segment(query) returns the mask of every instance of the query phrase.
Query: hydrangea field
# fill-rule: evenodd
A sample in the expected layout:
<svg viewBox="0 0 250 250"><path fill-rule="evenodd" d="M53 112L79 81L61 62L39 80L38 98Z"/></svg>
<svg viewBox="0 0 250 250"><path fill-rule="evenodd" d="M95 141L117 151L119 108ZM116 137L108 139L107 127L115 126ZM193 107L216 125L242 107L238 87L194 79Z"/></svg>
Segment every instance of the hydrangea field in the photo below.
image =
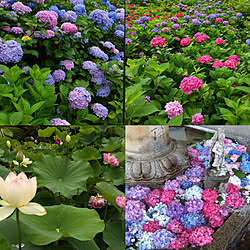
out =
<svg viewBox="0 0 250 250"><path fill-rule="evenodd" d="M39 249L91 249L95 250L107 248L121 250L125 248L124 237L125 220L124 211L125 204L124 189L124 127L108 126L60 127L42 127L29 126L27 127L1 127L0 132L0 223L0 248L5 250L16 249L34 250Z"/></svg>
<svg viewBox="0 0 250 250"><path fill-rule="evenodd" d="M207 124L245 125L249 123L250 112L249 107L250 59L250 16L249 1L243 0L228 1L200 0L137 1L131 0L126 3L126 56L127 60L126 75L126 124L167 124L171 125L192 124L196 125Z"/></svg>
<svg viewBox="0 0 250 250"><path fill-rule="evenodd" d="M162 188L152 190L147 186L126 187L126 224L125 241L127 249L179 249L187 247L201 247L212 242L214 233L221 227L234 211L243 210L250 204L250 165L249 156L246 151L246 147L234 142L229 139L225 139L225 164L230 174L229 183L225 193L218 193L214 190L204 188L205 169L209 167L210 147L213 140L207 140L192 147L188 148L190 159L190 166L183 175L177 176L176 179L166 181Z"/></svg>
<svg viewBox="0 0 250 250"><path fill-rule="evenodd" d="M8 0L0 0L0 7L0 125L59 125L82 124L121 124L122 118L124 41L124 22L125 14L123 2L115 1L111 3L107 0L100 1L76 0L67 1L37 0L24 1Z"/></svg>

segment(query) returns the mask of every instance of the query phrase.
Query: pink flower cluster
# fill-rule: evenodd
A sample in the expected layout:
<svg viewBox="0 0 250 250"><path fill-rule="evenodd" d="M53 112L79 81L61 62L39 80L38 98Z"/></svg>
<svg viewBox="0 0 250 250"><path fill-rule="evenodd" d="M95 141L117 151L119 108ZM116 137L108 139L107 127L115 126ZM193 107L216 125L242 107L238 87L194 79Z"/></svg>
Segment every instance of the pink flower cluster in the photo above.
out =
<svg viewBox="0 0 250 250"><path fill-rule="evenodd" d="M176 192L172 190L164 190L162 193L162 195L160 201L165 204L171 204L172 200L175 198L176 194Z"/></svg>
<svg viewBox="0 0 250 250"><path fill-rule="evenodd" d="M116 203L117 207L122 208L125 213L126 198L123 194L122 196L117 196L116 199Z"/></svg>
<svg viewBox="0 0 250 250"><path fill-rule="evenodd" d="M213 215L215 216L211 216L209 219L209 225L214 228L217 228L223 225L224 221L223 217L219 215Z"/></svg>
<svg viewBox="0 0 250 250"><path fill-rule="evenodd" d="M39 3L44 4L44 1L46 0L33 0L31 1Z"/></svg>
<svg viewBox="0 0 250 250"><path fill-rule="evenodd" d="M228 183L227 191L226 189L227 194L231 194L238 195L239 193L239 187L231 183Z"/></svg>
<svg viewBox="0 0 250 250"><path fill-rule="evenodd" d="M104 153L103 156L103 160L113 166L119 166L119 163L116 157L113 155L110 156L110 153Z"/></svg>
<svg viewBox="0 0 250 250"><path fill-rule="evenodd" d="M225 44L227 43L222 40L224 39L219 38L215 40L216 45L219 44Z"/></svg>
<svg viewBox="0 0 250 250"><path fill-rule="evenodd" d="M228 60L234 60L238 62L240 59L237 55L230 55L228 58Z"/></svg>
<svg viewBox="0 0 250 250"><path fill-rule="evenodd" d="M203 115L200 113L198 113L193 116L192 117L192 123L195 125L200 125L204 123Z"/></svg>
<svg viewBox="0 0 250 250"><path fill-rule="evenodd" d="M16 2L12 5L12 9L17 13L23 15L27 13L29 13L33 10L29 7L24 5L20 2Z"/></svg>
<svg viewBox="0 0 250 250"><path fill-rule="evenodd" d="M167 114L169 119L171 119L175 117L183 114L183 108L181 104L177 101L172 101L174 102L170 102L165 105L165 111Z"/></svg>
<svg viewBox="0 0 250 250"><path fill-rule="evenodd" d="M152 47L154 46L155 47L159 47L157 46L162 47L163 47L164 44L166 44L166 42L164 38L160 37L156 37L152 39L150 43L151 48Z"/></svg>
<svg viewBox="0 0 250 250"><path fill-rule="evenodd" d="M195 77L186 77L181 81L180 88L181 89L183 90L185 94L191 94L192 92L192 90L198 90L198 88L202 88L203 87L203 83L199 78Z"/></svg>
<svg viewBox="0 0 250 250"><path fill-rule="evenodd" d="M184 38L180 41L180 45L183 46L188 46L190 44L191 40L190 38Z"/></svg>
<svg viewBox="0 0 250 250"><path fill-rule="evenodd" d="M197 33L193 36L196 38L196 42L200 42L199 43L206 41L208 38L208 36L206 35L202 35L201 33Z"/></svg>
<svg viewBox="0 0 250 250"><path fill-rule="evenodd" d="M214 203L217 199L217 192L215 190L209 189L205 189L202 193L202 197L205 201L211 203L209 202Z"/></svg>
<svg viewBox="0 0 250 250"><path fill-rule="evenodd" d="M163 190L161 189L153 189L155 190L151 191L147 197L148 198L144 201L148 204L149 207L153 207L157 204L155 203L159 203L160 202L161 194Z"/></svg>
<svg viewBox="0 0 250 250"><path fill-rule="evenodd" d="M61 61L60 64L61 65L62 65L68 70L70 70L74 68L74 62L71 60L63 60L65 61Z"/></svg>
<svg viewBox="0 0 250 250"><path fill-rule="evenodd" d="M241 152L241 154L244 150L246 153L246 149L247 149L244 145L240 145L236 147L235 150L237 150Z"/></svg>
<svg viewBox="0 0 250 250"><path fill-rule="evenodd" d="M20 27L12 27L11 32L16 34L20 34L24 33L23 29Z"/></svg>
<svg viewBox="0 0 250 250"><path fill-rule="evenodd" d="M232 208L234 209L238 209L242 207L245 203L244 199L239 197L238 195L230 195L226 197L226 201L225 202L227 206Z"/></svg>
<svg viewBox="0 0 250 250"><path fill-rule="evenodd" d="M214 204L210 202L209 202L205 203L205 204L202 210L202 214L206 217L204 218L209 218L215 215L219 215L220 213L220 206L218 204Z"/></svg>
<svg viewBox="0 0 250 250"><path fill-rule="evenodd" d="M217 23L218 22L223 22L223 19L221 18L216 18L215 22Z"/></svg>
<svg viewBox="0 0 250 250"><path fill-rule="evenodd" d="M211 66L215 68L220 68L225 66L225 63L221 61L214 61L213 65Z"/></svg>
<svg viewBox="0 0 250 250"><path fill-rule="evenodd" d="M46 38L51 38L55 36L55 35L54 31L50 30L47 30L47 34L45 34Z"/></svg>
<svg viewBox="0 0 250 250"><path fill-rule="evenodd" d="M105 206L105 200L101 194L100 196L97 192L97 196L91 196L89 200L88 205L91 208L100 208L104 206Z"/></svg>
<svg viewBox="0 0 250 250"><path fill-rule="evenodd" d="M227 68L231 68L236 69L238 64L239 63L235 60L227 60L226 62L225 60L225 65Z"/></svg>
<svg viewBox="0 0 250 250"><path fill-rule="evenodd" d="M167 230L172 232L175 233L181 233L184 229L184 225L182 223L175 219L172 220L168 223L166 228Z"/></svg>
<svg viewBox="0 0 250 250"><path fill-rule="evenodd" d="M214 232L214 230L212 228L204 226L199 226L194 229L194 230L191 234L189 238L189 242L193 245L199 246L203 246L204 245L212 242L213 240L212 236L211 236Z"/></svg>
<svg viewBox="0 0 250 250"><path fill-rule="evenodd" d="M197 62L204 63L208 64L209 62L213 61L213 58L208 55L204 55L200 57L199 57L197 61Z"/></svg>
<svg viewBox="0 0 250 250"><path fill-rule="evenodd" d="M39 11L36 15L35 17L42 23L45 23L49 28L53 28L57 25L57 21L58 15L56 12L52 11Z"/></svg>
<svg viewBox="0 0 250 250"><path fill-rule="evenodd" d="M143 231L149 232L153 232L152 233L160 229L161 229L163 228L159 225L159 221L149 221L149 222L143 225Z"/></svg>
<svg viewBox="0 0 250 250"><path fill-rule="evenodd" d="M75 24L68 23L64 23L61 25L61 29L63 29L66 34L70 34L73 35L78 32L78 29Z"/></svg>

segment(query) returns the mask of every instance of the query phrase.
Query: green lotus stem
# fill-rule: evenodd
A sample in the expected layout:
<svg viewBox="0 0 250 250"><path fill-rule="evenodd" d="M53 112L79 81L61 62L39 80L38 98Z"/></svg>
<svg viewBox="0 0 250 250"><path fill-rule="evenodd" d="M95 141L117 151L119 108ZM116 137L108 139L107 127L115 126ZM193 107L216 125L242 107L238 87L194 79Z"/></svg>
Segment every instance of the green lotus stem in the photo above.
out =
<svg viewBox="0 0 250 250"><path fill-rule="evenodd" d="M105 209L104 219L103 219L105 223L107 213L108 203L108 201L105 208Z"/></svg>
<svg viewBox="0 0 250 250"><path fill-rule="evenodd" d="M21 250L21 235L20 222L19 215L19 211L20 210L16 209L16 216L18 231L18 242L19 250Z"/></svg>

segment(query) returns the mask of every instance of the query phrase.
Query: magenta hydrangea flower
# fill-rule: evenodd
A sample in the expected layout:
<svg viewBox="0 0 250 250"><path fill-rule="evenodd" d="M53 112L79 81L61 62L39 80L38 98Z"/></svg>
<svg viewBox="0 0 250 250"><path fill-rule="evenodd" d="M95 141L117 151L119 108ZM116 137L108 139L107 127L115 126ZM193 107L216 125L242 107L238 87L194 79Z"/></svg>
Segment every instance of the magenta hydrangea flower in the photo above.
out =
<svg viewBox="0 0 250 250"><path fill-rule="evenodd" d="M145 200L145 201L148 205L149 207L153 207L157 204L156 203L160 202L160 201L162 190L156 189L152 191L151 191Z"/></svg>
<svg viewBox="0 0 250 250"><path fill-rule="evenodd" d="M194 245L198 246L202 246L212 242L213 240L212 236L211 236L214 232L215 231L211 228L206 226L199 226L194 229L194 231L190 234L189 238L189 242Z"/></svg>
<svg viewBox="0 0 250 250"><path fill-rule="evenodd" d="M35 16L41 23L45 23L49 28L53 28L56 27L57 23L58 14L56 12L52 11L39 11Z"/></svg>
<svg viewBox="0 0 250 250"><path fill-rule="evenodd" d="M219 38L215 40L216 45L219 44L225 44L227 43L222 40L224 39Z"/></svg>
<svg viewBox="0 0 250 250"><path fill-rule="evenodd" d="M211 66L215 68L220 68L225 66L225 63L221 61L214 61L213 65Z"/></svg>
<svg viewBox="0 0 250 250"><path fill-rule="evenodd" d="M211 226L213 228L217 228L223 225L224 221L223 217L219 215L215 215L209 218L209 226Z"/></svg>
<svg viewBox="0 0 250 250"><path fill-rule="evenodd" d="M231 183L228 183L228 187L227 188L226 193L229 194L239 195L239 187L238 186Z"/></svg>
<svg viewBox="0 0 250 250"><path fill-rule="evenodd" d="M209 202L214 203L217 199L217 195L218 195L216 191L214 190L209 189L205 189L202 193L202 198L207 202Z"/></svg>
<svg viewBox="0 0 250 250"><path fill-rule="evenodd" d="M220 206L218 204L214 204L210 202L209 202L205 203L205 204L202 210L202 214L206 217L204 218L210 218L212 216L221 214L220 213Z"/></svg>
<svg viewBox="0 0 250 250"><path fill-rule="evenodd" d="M226 201L225 202L227 206L232 208L234 209L238 209L242 207L245 203L245 201L242 197L241 199L238 195L230 195L226 197Z"/></svg>
<svg viewBox="0 0 250 250"><path fill-rule="evenodd" d="M166 44L165 38L160 37L156 37L152 39L150 43L150 46L153 47L163 47L164 44Z"/></svg>
<svg viewBox="0 0 250 250"><path fill-rule="evenodd" d="M64 23L61 25L61 29L63 29L66 34L70 34L73 35L78 32L78 29L75 24L68 23Z"/></svg>
<svg viewBox="0 0 250 250"><path fill-rule="evenodd" d="M200 125L204 123L203 115L200 113L198 113L193 116L192 117L192 123L195 125Z"/></svg>
<svg viewBox="0 0 250 250"><path fill-rule="evenodd" d="M236 69L238 64L239 63L235 60L232 59L230 60L225 61L225 65L227 68L231 68Z"/></svg>
<svg viewBox="0 0 250 250"><path fill-rule="evenodd" d="M175 117L183 114L183 108L181 104L177 101L172 101L174 102L170 102L165 105L165 111L167 114L169 119L171 119Z"/></svg>
<svg viewBox="0 0 250 250"><path fill-rule="evenodd" d="M192 92L192 90L198 90L199 88L203 88L203 83L199 78L191 76L192 77L186 77L181 81L180 88L181 89L183 90L185 94L191 94Z"/></svg>
<svg viewBox="0 0 250 250"><path fill-rule="evenodd" d="M181 233L184 229L184 228L183 224L179 221L175 219L173 219L167 224L166 228L167 230L172 232L176 234L179 233Z"/></svg>
<svg viewBox="0 0 250 250"><path fill-rule="evenodd" d="M228 60L234 60L239 61L241 59L236 55L230 55L228 58Z"/></svg>
<svg viewBox="0 0 250 250"><path fill-rule="evenodd" d="M208 64L208 63L213 61L213 58L207 55L202 55L204 56L199 57L197 61L198 62Z"/></svg>
<svg viewBox="0 0 250 250"><path fill-rule="evenodd" d="M153 232L152 233L160 229L161 229L163 228L159 225L159 221L149 221L149 222L143 225L143 231L149 232Z"/></svg>
<svg viewBox="0 0 250 250"><path fill-rule="evenodd" d="M191 40L190 38L184 38L180 41L180 45L184 46L188 46L190 44Z"/></svg>
<svg viewBox="0 0 250 250"><path fill-rule="evenodd" d="M84 109L88 106L91 101L91 96L90 94L85 88L81 87L77 87L72 91L70 92L68 98L71 108L76 109Z"/></svg>
<svg viewBox="0 0 250 250"><path fill-rule="evenodd" d="M160 199L161 202L165 204L171 204L172 200L175 198L176 194L176 192L172 190L164 190L162 193L162 195Z"/></svg>

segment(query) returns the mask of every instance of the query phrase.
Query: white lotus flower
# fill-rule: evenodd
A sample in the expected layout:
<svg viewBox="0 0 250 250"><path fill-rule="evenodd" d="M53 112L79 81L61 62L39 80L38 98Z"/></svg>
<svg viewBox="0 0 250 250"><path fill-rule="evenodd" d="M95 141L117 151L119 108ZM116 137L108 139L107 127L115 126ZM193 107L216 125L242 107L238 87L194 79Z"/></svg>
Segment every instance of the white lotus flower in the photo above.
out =
<svg viewBox="0 0 250 250"><path fill-rule="evenodd" d="M28 179L24 172L22 172L17 176L11 171L5 180L5 182L0 176L0 195L2 199L0 202L1 207L0 208L0 221L4 220L14 212L17 207L20 211L25 214L34 214L40 216L44 215L48 212L38 203L30 202L34 197L36 193L37 187L37 182L36 177L31 177L33 178Z"/></svg>

